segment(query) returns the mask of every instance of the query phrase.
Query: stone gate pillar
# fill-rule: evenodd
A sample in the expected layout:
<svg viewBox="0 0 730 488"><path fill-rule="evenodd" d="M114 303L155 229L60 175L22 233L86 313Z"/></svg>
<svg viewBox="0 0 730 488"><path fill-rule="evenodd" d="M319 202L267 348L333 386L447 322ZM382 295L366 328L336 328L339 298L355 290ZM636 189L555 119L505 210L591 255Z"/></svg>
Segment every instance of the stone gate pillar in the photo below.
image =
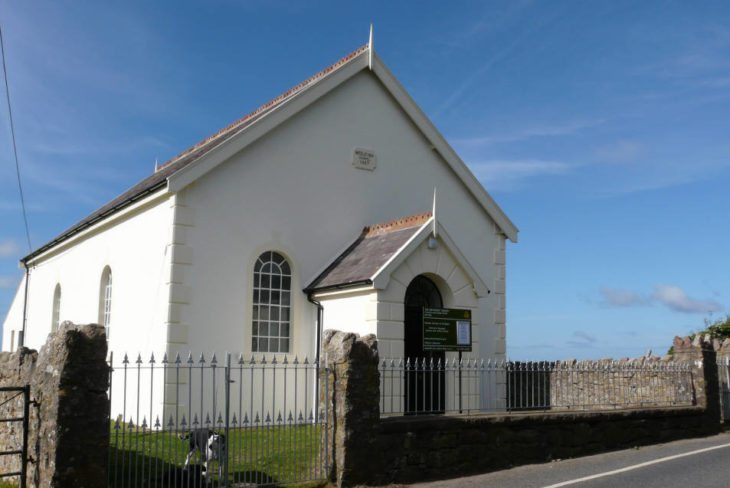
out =
<svg viewBox="0 0 730 488"><path fill-rule="evenodd" d="M372 477L373 470L379 469L370 461L378 456L372 456L376 443L379 420L379 405L380 383L378 366L379 360L376 337L372 334L361 337L357 334L328 330L324 334L322 349L323 353L323 364L327 369L321 372L320 394L323 402L327 402L328 420L326 439L328 444L325 448L330 460L330 468L329 479L340 487L366 484Z"/></svg>
<svg viewBox="0 0 730 488"><path fill-rule="evenodd" d="M99 325L86 325L78 326L66 321L57 332L50 334L40 352L24 348L14 353L0 352L0 386L30 386L31 407L29 412L27 486L66 488L98 488L106 485L109 442L109 405L107 395L109 372L106 360L107 345L104 327ZM18 440L4 432L0 432L0 451L18 449ZM8 416L23 416L16 410L8 410L9 404L2 412ZM9 456L4 456L0 463L12 462ZM12 470L20 470L18 460Z"/></svg>
<svg viewBox="0 0 730 488"><path fill-rule="evenodd" d="M708 432L716 432L720 431L721 419L720 390L715 350L709 337L698 335L692 341L689 337L681 338L676 336L673 342L674 359L678 361L688 361L692 366L692 370L695 402L699 406L705 408L706 412L704 416Z"/></svg>

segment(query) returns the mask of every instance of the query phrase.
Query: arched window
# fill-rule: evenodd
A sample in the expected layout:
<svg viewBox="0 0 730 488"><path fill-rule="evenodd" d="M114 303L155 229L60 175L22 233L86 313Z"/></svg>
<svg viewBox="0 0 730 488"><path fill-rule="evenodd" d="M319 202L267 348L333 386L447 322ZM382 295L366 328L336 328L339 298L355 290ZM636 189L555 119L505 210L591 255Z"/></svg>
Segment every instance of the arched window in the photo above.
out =
<svg viewBox="0 0 730 488"><path fill-rule="evenodd" d="M284 257L275 252L267 251L260 256L256 262L254 270L252 339L252 352L289 352L290 344L291 274L291 267Z"/></svg>
<svg viewBox="0 0 730 488"><path fill-rule="evenodd" d="M61 297L61 286L59 282L54 289L52 312L52 318L51 331L54 332L58 329L60 317Z"/></svg>
<svg viewBox="0 0 730 488"><path fill-rule="evenodd" d="M109 338L111 321L112 301L112 272L109 266L108 266L103 269L100 283L99 302L99 324L103 325L106 329L107 341Z"/></svg>

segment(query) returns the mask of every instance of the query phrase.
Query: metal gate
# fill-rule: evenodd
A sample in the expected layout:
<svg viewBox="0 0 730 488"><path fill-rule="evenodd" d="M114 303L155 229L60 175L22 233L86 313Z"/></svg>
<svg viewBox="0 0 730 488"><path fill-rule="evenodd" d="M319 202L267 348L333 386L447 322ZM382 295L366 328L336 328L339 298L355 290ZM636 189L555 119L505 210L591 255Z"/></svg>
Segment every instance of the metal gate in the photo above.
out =
<svg viewBox="0 0 730 488"><path fill-rule="evenodd" d="M12 439L16 441L13 446L12 442L8 450L0 452L0 457L19 457L19 462L13 463L2 463L6 466L10 464L11 468L6 472L0 472L0 479L9 478L19 478L19 488L25 488L26 484L28 456L28 438L30 395L30 385L24 386L0 387L0 427L4 439ZM17 428L22 429L18 437ZM20 407L21 412L19 416L17 407Z"/></svg>
<svg viewBox="0 0 730 488"><path fill-rule="evenodd" d="M189 354L172 358L149 356L124 357L116 364L110 355L110 431L109 487L217 487L281 485L326 479L328 470L328 402L320 401L319 388L321 369L319 363L282 355L233 358L229 353L220 364L215 355L211 356Z"/></svg>

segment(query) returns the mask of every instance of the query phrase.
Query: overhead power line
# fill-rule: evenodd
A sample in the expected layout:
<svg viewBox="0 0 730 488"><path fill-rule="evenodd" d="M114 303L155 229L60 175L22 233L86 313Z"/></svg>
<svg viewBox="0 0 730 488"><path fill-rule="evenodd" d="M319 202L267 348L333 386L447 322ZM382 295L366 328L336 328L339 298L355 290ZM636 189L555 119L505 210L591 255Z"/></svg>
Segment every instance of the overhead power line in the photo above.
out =
<svg viewBox="0 0 730 488"><path fill-rule="evenodd" d="M27 215L23 190L21 179L20 168L14 126L9 89L4 47L4 42L2 32L2 28L0 25L0 50L2 54L2 64L5 86L5 90L8 110L11 133L13 151L15 163L17 180L21 205L22 213L29 252L31 252L32 248Z"/></svg>

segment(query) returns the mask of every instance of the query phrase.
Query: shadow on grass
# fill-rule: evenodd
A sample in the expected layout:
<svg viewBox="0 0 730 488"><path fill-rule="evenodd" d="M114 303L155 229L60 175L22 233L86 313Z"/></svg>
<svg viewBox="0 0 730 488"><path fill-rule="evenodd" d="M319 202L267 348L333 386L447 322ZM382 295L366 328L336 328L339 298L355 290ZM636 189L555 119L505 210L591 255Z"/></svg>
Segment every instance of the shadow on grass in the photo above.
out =
<svg viewBox="0 0 730 488"><path fill-rule="evenodd" d="M218 463L209 463L210 475L207 480L201 464L192 463L186 468L179 464L174 464L159 458L142 454L136 451L122 450L111 447L109 473L109 486L115 488L158 488L179 487L192 488L217 487L222 483L218 476ZM257 470L238 470L229 472L230 486L283 486L276 478L265 472Z"/></svg>
<svg viewBox="0 0 730 488"><path fill-rule="evenodd" d="M230 487L274 486L323 486L319 479L324 477L321 459L321 443L320 428L311 426L293 426L275 429L231 429L228 446L228 478ZM188 444L179 440L176 432L145 432L128 429L113 431L111 437L109 464L109 488L131 488L172 487L200 488L220 485L219 474L219 464L213 461L209 465L209 476L207 480L203 475L198 452L194 454L188 469L182 468L188 452Z"/></svg>

